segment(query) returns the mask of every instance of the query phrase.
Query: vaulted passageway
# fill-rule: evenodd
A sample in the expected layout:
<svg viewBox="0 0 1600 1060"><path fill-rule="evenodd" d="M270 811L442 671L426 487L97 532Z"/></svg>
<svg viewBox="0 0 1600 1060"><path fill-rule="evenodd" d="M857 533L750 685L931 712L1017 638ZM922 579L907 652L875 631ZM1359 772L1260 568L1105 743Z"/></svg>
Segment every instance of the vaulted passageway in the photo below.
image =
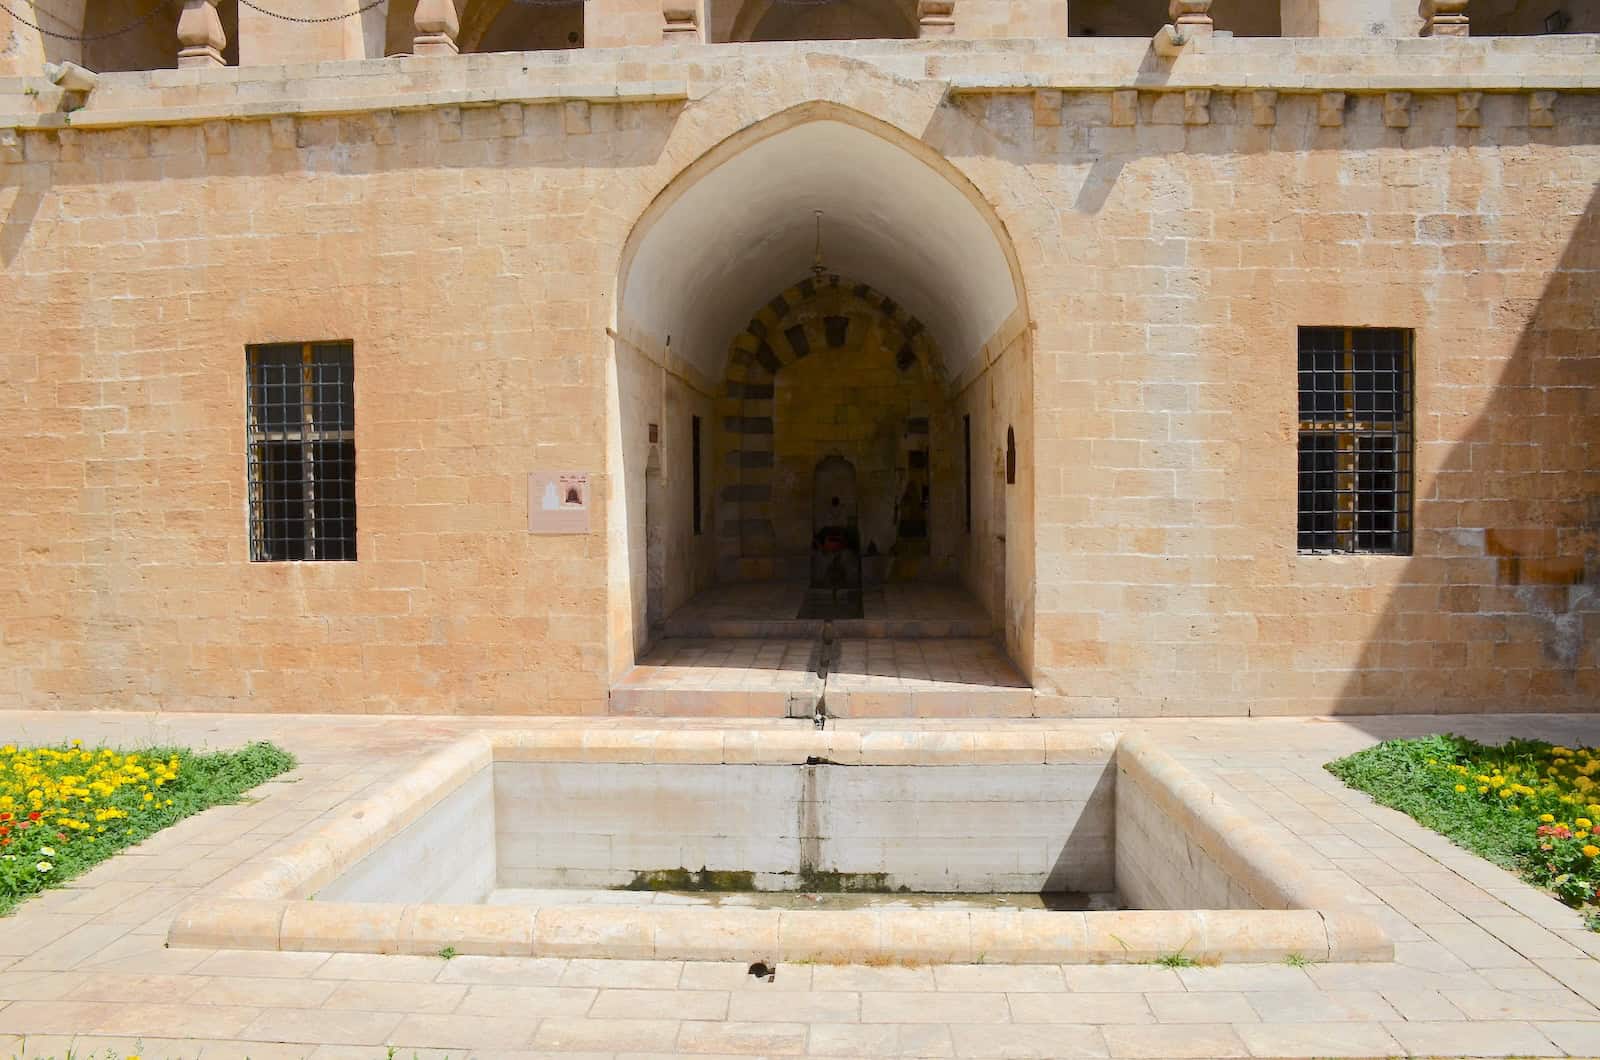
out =
<svg viewBox="0 0 1600 1060"><path fill-rule="evenodd" d="M682 639L724 635L777 638L761 673L708 710L760 713L753 692L772 693L767 705L794 713L796 698L812 705L848 658L903 684L902 698L955 686L995 684L1020 703L1027 684L1005 658L1026 662L1031 620L1031 375L1021 274L1000 221L969 180L928 146L857 111L811 103L748 128L686 168L639 219L622 258L615 326L615 406L612 526L614 648L634 660L655 644L643 670L696 669ZM1023 440L1023 474L1007 486L1003 454L1007 435ZM931 652L894 643L953 637L964 642ZM698 709L680 682L672 713ZM854 700L863 711L877 690L866 686Z"/></svg>

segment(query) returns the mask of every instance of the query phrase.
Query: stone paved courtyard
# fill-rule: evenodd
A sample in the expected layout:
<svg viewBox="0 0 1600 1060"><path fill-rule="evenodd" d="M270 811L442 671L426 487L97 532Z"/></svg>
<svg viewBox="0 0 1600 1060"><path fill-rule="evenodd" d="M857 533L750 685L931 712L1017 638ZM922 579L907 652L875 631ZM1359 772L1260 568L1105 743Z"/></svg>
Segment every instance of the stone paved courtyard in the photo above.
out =
<svg viewBox="0 0 1600 1060"><path fill-rule="evenodd" d="M0 921L0 1055L49 1056L104 1048L151 1057L383 1057L391 1044L405 1057L898 1056L927 1057L1255 1057L1600 1054L1600 936L1586 932L1573 911L1327 776L1321 763L1386 737L1447 730L1491 741L1533 735L1571 744L1600 741L1600 717L1510 716L1130 721L1116 728L1153 734L1239 807L1284 830L1281 841L1317 871L1349 875L1397 940L1393 965L1165 967L1005 966L872 967L780 966L774 982L754 981L743 965L546 959L410 957L168 949L163 944L172 911L182 900L416 761L421 754L472 728L652 724L646 721L491 720L13 712L0 715L0 742L173 743L219 747L267 737L295 751L301 766L260 789L258 803L214 809L183 823ZM1049 725L1098 732L1114 726L1086 721Z"/></svg>

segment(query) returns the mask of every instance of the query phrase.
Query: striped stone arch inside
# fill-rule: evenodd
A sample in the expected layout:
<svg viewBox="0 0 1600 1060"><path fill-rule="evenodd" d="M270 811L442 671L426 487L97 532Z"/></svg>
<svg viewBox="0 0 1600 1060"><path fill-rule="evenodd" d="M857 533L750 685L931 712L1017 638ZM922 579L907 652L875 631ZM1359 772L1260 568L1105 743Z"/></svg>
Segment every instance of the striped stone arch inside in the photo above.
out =
<svg viewBox="0 0 1600 1060"><path fill-rule="evenodd" d="M726 581L760 581L798 576L800 557L791 542L786 549L781 520L799 518L777 490L778 382L785 369L808 358L847 351L854 356L874 358L909 382L911 406L895 427L928 434L931 419L948 419L944 401L945 371L934 341L922 322L889 296L867 284L829 272L793 284L766 302L732 340L718 409L721 421L719 515L719 579ZM816 415L853 416L858 410L843 407L816 409ZM790 528L789 537L809 532L809 527ZM863 409L869 416L881 410Z"/></svg>

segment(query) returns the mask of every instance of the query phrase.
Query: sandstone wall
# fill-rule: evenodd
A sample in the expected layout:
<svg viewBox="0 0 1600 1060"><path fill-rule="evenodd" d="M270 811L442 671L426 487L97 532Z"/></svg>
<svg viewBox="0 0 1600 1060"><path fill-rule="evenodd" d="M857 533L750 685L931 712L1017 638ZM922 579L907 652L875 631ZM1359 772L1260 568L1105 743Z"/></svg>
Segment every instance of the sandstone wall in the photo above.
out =
<svg viewBox="0 0 1600 1060"><path fill-rule="evenodd" d="M390 109L405 91L339 114L253 112L175 125L106 118L105 106L209 99L210 81L168 86L113 79L70 127L50 126L51 99L4 97L21 133L0 135L0 250L9 312L0 369L0 705L268 710L601 712L609 679L632 662L635 559L617 479L638 449L641 369L606 334L622 245L650 199L712 142L807 97L853 103L916 130L991 199L1020 258L1033 323L1022 347L966 392L1017 418L1019 485L1007 489L1007 628L1044 713L1224 713L1593 708L1600 691L1595 394L1600 101L1584 93L1472 88L1490 74L1408 74L1455 77L1401 99L1339 74L1371 56L1295 52L1317 71L1276 95L1184 84L1138 93L1081 84L1105 76L1041 54L1032 63L1080 88L995 92L1007 56L940 60L960 87L926 119L919 44L880 60L788 52L737 92L604 104L558 96L560 83L605 83L592 69L551 73L552 99ZM1295 552L1295 328L1303 323L1416 329L1416 542L1413 556L1302 556ZM246 555L243 351L248 343L349 338L355 348L359 563L251 564ZM541 537L526 533L527 471L592 470L600 503L589 536ZM524 77L481 56L469 60L479 87ZM1450 51L1504 71L1517 51ZM1225 57L1203 57L1208 82L1228 84ZM434 66L375 64L397 80ZM1553 78L1574 59L1529 57ZM325 90L360 95L352 77Z"/></svg>

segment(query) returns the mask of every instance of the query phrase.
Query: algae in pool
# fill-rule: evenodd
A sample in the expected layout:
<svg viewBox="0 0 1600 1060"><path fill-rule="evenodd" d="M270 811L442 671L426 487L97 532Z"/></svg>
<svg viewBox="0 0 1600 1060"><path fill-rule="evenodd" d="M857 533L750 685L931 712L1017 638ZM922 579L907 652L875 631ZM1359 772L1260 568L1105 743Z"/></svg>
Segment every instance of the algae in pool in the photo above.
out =
<svg viewBox="0 0 1600 1060"><path fill-rule="evenodd" d="M1121 908L1114 895L1067 892L1033 893L963 893L913 892L906 886L890 887L887 873L848 873L807 868L794 876L795 887L776 889L757 888L753 871L678 868L638 872L629 883L604 891L525 889L504 889L496 892L495 904L543 904L559 893L564 901L586 904L632 904L618 892L636 892L638 903L773 908L842 909L877 907L941 908L1010 908L1079 911Z"/></svg>

